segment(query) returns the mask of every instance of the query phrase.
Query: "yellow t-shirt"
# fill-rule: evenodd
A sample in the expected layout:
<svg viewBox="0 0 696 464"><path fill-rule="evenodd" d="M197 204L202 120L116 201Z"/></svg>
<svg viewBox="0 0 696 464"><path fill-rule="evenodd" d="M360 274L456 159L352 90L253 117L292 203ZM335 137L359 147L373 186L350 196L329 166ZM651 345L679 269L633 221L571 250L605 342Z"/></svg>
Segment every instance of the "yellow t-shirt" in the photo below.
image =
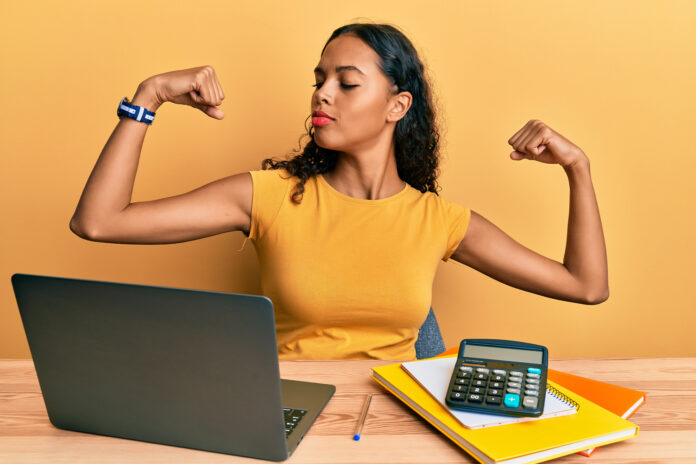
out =
<svg viewBox="0 0 696 464"><path fill-rule="evenodd" d="M470 209L443 199L432 192L423 193L409 185L395 195L378 200L357 199L337 191L320 175L307 179L300 206L290 199L298 179L283 169L250 171L253 182L252 216L249 237L256 248L260 267L262 293L274 303L279 359L415 359L415 341L431 306L432 286L438 262L447 261L465 235L471 213Z"/></svg>

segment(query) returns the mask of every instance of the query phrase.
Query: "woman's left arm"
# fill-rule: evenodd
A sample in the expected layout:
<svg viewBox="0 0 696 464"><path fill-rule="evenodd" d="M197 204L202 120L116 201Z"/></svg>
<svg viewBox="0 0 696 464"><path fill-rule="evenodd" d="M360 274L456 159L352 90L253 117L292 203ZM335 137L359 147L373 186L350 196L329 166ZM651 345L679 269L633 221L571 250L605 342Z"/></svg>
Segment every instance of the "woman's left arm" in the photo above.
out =
<svg viewBox="0 0 696 464"><path fill-rule="evenodd" d="M597 203L591 179L589 159L580 148L538 120L531 120L507 142L516 150L509 155L514 160L528 159L550 164L560 164L568 176L570 191L570 206L566 248L563 264L545 257L521 245L479 214L473 211L465 236L452 256L454 260L463 263L501 282L520 289L557 299L587 304L598 304L609 298L607 259L605 242Z"/></svg>

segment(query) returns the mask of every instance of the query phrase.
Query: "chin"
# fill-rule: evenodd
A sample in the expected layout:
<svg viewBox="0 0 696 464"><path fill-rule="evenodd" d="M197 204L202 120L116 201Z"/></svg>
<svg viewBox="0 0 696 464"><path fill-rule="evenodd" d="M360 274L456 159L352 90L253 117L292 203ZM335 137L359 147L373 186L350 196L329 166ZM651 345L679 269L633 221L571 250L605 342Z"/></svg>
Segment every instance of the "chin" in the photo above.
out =
<svg viewBox="0 0 696 464"><path fill-rule="evenodd" d="M324 149L329 150L339 151L342 149L334 144L328 143L324 140L323 141L321 136L317 136L317 134L315 131L314 136L314 141L317 146Z"/></svg>

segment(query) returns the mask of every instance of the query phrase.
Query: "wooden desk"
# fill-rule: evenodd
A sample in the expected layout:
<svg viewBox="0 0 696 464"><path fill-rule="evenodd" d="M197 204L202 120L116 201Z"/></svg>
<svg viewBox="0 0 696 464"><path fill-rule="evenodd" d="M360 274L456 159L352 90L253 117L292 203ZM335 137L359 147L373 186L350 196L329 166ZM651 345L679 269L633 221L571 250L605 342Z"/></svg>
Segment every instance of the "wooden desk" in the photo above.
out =
<svg viewBox="0 0 696 464"><path fill-rule="evenodd" d="M477 462L399 401L383 391L371 378L371 367L391 363L382 361L281 361L282 378L323 382L336 385L337 392L287 463L472 463ZM551 360L551 368L647 392L646 403L629 419L641 427L637 437L601 448L590 458L575 454L553 462L590 464L611 463L696 463L696 358L640 359ZM0 463L167 463L202 463L265 462L259 460L57 429L49 423L32 360L0 360ZM352 437L364 397L367 392L375 392L361 440L356 442Z"/></svg>

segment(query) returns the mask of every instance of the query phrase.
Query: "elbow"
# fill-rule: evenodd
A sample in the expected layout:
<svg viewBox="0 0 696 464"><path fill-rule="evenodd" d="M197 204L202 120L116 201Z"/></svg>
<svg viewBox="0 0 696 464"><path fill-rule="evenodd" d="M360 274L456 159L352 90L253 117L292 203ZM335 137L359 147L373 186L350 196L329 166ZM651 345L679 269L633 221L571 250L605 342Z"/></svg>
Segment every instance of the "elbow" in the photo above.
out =
<svg viewBox="0 0 696 464"><path fill-rule="evenodd" d="M83 231L75 217L73 216L70 221L69 226L70 230L76 235L82 238L86 238Z"/></svg>
<svg viewBox="0 0 696 464"><path fill-rule="evenodd" d="M86 226L79 220L74 216L73 216L69 224L69 227L72 232L81 238L88 240L94 240L94 234L92 229Z"/></svg>
<svg viewBox="0 0 696 464"><path fill-rule="evenodd" d="M597 305L606 301L609 297L609 287L607 286L600 291L591 293L586 296L584 303L590 305Z"/></svg>

